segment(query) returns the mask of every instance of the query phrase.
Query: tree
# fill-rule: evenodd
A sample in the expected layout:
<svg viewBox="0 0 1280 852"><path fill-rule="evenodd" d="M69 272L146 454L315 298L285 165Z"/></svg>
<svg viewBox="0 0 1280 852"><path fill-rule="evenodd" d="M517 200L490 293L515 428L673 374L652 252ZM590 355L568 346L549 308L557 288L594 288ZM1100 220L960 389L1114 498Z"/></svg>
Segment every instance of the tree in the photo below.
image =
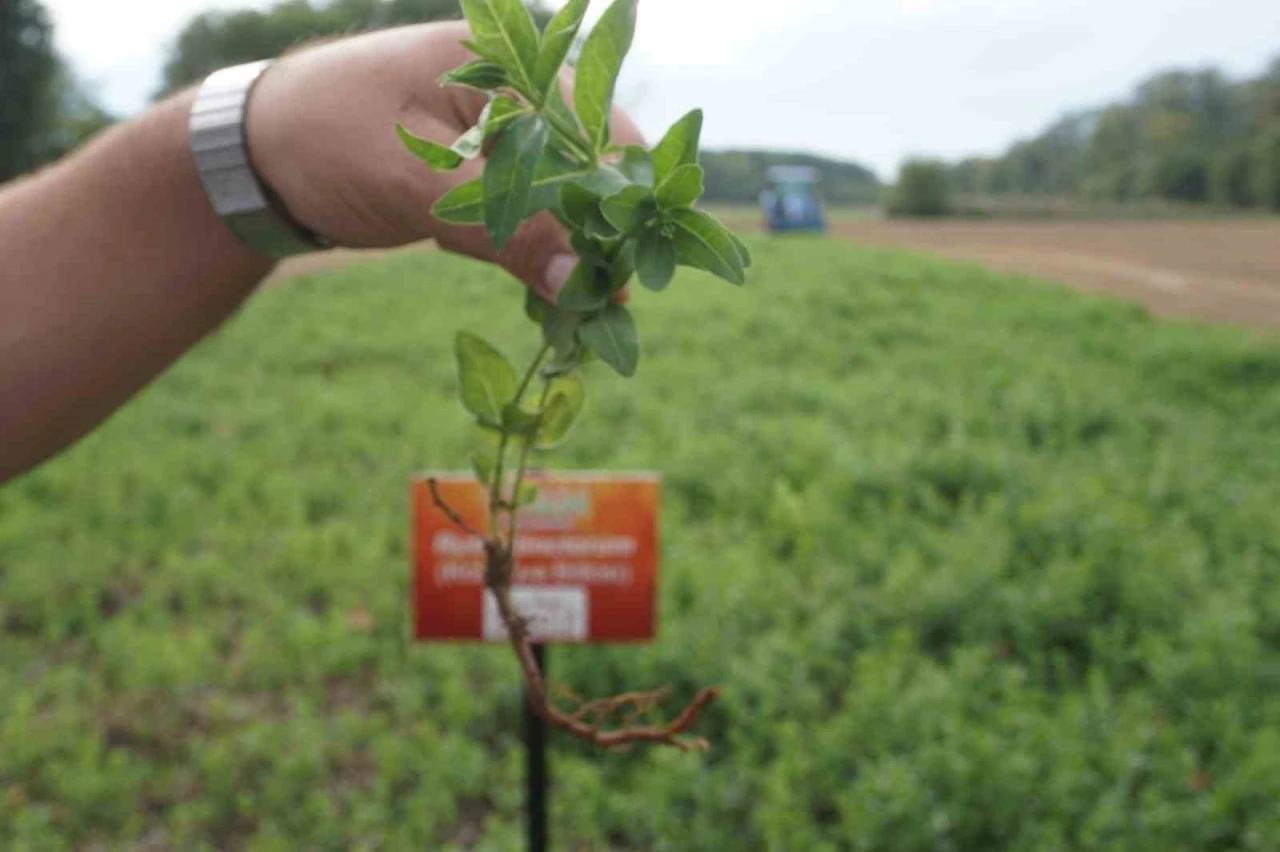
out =
<svg viewBox="0 0 1280 852"><path fill-rule="evenodd" d="M950 189L947 166L942 162L925 160L910 160L901 167L898 181L893 190L889 205L889 214L897 216L927 217L944 215L950 211Z"/></svg>
<svg viewBox="0 0 1280 852"><path fill-rule="evenodd" d="M871 205L877 201L880 191L879 183L873 172L858 163L835 160L810 154L756 150L733 150L717 151L702 151L700 163L705 171L705 196L707 200L726 202L755 203L764 187L764 176L769 167L777 165L812 166L819 174L817 189L826 203L841 205Z"/></svg>
<svg viewBox="0 0 1280 852"><path fill-rule="evenodd" d="M60 157L73 150L114 122L115 118L100 105L84 83L66 63L62 62L56 86L58 108L55 122L48 130L44 150L48 160Z"/></svg>
<svg viewBox="0 0 1280 852"><path fill-rule="evenodd" d="M3 0L0 4L0 181L8 180L40 163L39 141L57 111L56 87L59 65L53 45L53 30L45 10L38 0Z"/></svg>
<svg viewBox="0 0 1280 852"><path fill-rule="evenodd" d="M1252 168L1252 153L1248 146L1243 144L1235 144L1217 152L1213 161L1211 177L1211 196L1215 202L1231 207L1244 208L1252 206L1254 202L1254 186Z"/></svg>
<svg viewBox="0 0 1280 852"><path fill-rule="evenodd" d="M1107 107L1099 116L1083 160L1084 175L1081 182L1088 195L1099 200L1128 200L1136 188L1135 172L1141 145L1140 131L1134 111L1126 106Z"/></svg>
<svg viewBox="0 0 1280 852"><path fill-rule="evenodd" d="M1212 198L1235 207L1251 204L1259 182L1268 179L1257 172L1258 155L1266 127L1280 121L1280 56L1253 79L1233 80L1214 68L1166 71L1152 76L1138 86L1130 98L1098 110L1066 115L1037 136L1015 142L986 169L986 193L1039 193L1080 196L1101 201L1128 201L1149 196L1198 203ZM962 192L973 192L977 160L958 163L951 175Z"/></svg>
<svg viewBox="0 0 1280 852"><path fill-rule="evenodd" d="M157 98L201 79L219 68L241 63L276 57L298 44L319 38L429 21L456 19L461 16L458 0L337 0L327 3L314 3L309 0L284 0L264 11L250 10L205 12L192 19L179 34L163 70L162 82ZM550 16L540 4L531 4L538 23L543 25Z"/></svg>
<svg viewBox="0 0 1280 852"><path fill-rule="evenodd" d="M1159 153L1150 158L1142 177L1142 195L1175 201L1202 202L1208 198L1209 172L1206 158L1195 151L1183 149Z"/></svg>
<svg viewBox="0 0 1280 852"><path fill-rule="evenodd" d="M966 195L978 195L990 191L991 175L995 162L988 158L972 157L961 161L950 168L949 183L954 192Z"/></svg>
<svg viewBox="0 0 1280 852"><path fill-rule="evenodd" d="M1280 120L1277 120L1264 129L1255 144L1253 163L1255 190L1255 199L1259 205L1276 212L1280 212Z"/></svg>

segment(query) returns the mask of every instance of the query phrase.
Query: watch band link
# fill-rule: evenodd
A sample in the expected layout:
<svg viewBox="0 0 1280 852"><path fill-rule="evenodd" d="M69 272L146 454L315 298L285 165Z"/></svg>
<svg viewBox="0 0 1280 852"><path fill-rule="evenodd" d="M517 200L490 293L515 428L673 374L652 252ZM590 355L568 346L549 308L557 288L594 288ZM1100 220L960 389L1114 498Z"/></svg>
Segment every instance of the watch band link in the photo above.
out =
<svg viewBox="0 0 1280 852"><path fill-rule="evenodd" d="M209 75L200 87L191 109L189 122L191 146L200 180L215 211L243 243L259 253L276 259L328 248L333 245L293 220L283 205L252 167L246 139L245 122L248 100L255 83L272 61L268 60L226 68Z"/></svg>

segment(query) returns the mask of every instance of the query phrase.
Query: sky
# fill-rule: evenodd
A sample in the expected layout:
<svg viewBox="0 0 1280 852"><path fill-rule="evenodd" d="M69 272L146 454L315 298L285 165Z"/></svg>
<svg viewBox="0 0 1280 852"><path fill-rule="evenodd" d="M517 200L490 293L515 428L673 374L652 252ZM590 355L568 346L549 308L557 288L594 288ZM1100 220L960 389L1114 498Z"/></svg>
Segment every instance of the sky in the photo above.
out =
<svg viewBox="0 0 1280 852"><path fill-rule="evenodd" d="M706 112L705 147L760 147L811 151L857 160L890 180L903 159L912 156L958 157L999 152L1014 140L1032 135L1067 110L1090 107L1123 97L1144 77L1165 68L1215 65L1233 76L1254 75L1280 51L1280 0L640 0L636 39L617 93L651 141L685 111L700 105ZM155 89L166 52L185 20L205 8L266 7L266 0L44 0L53 14L59 47L109 108L124 115L142 109ZM605 7L605 0L594 0L592 19Z"/></svg>

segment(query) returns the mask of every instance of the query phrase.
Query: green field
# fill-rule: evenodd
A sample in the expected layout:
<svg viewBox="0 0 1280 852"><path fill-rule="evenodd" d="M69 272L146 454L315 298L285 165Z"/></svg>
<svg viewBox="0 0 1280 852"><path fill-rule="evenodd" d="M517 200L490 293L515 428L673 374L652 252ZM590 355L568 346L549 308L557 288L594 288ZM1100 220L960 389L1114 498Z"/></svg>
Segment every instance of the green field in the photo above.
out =
<svg viewBox="0 0 1280 852"><path fill-rule="evenodd" d="M1280 826L1280 346L1228 329L1157 323L1138 309L971 267L817 241L755 241L754 281L743 291L685 272L667 294L634 298L646 354L630 384L593 367L586 416L558 458L566 466L658 469L664 476L662 640L644 649L555 649L552 675L590 694L671 682L680 696L717 682L724 696L699 729L714 745L705 757L662 750L598 755L564 739L554 741L553 835L557 850L1275 850ZM76 450L0 490L0 849L521 850L519 679L507 649L407 644L407 479L414 469L458 466L470 432L453 399L451 337L456 328L490 329L522 358L535 342L514 284L479 264L434 253L414 253L274 287Z"/></svg>

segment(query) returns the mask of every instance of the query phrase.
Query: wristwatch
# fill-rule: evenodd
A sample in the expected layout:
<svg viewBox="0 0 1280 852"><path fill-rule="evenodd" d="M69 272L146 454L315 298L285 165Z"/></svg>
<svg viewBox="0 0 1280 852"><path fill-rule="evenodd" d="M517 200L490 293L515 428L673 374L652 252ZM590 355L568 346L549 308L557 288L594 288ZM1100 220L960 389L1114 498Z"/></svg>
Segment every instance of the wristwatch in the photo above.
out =
<svg viewBox="0 0 1280 852"><path fill-rule="evenodd" d="M222 69L208 76L199 88L191 109L189 121L191 148L199 176L212 207L239 239L255 252L274 258L282 258L332 247L332 243L307 229L291 217L285 206L254 169L247 146L245 128L248 100L256 82L272 61L267 60Z"/></svg>

